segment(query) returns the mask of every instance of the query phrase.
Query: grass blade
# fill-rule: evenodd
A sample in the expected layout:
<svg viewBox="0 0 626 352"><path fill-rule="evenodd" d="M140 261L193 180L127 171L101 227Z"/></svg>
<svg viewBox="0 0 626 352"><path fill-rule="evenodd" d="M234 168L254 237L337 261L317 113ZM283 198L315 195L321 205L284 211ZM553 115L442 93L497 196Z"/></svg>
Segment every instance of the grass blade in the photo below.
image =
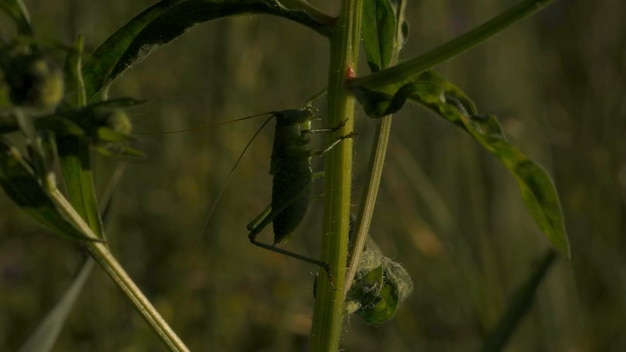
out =
<svg viewBox="0 0 626 352"><path fill-rule="evenodd" d="M0 10L4 11L7 15L13 19L18 29L18 33L22 35L31 36L33 32L30 21L30 17L27 8L21 0L4 0L0 2Z"/></svg>
<svg viewBox="0 0 626 352"><path fill-rule="evenodd" d="M53 347L70 312L94 266L94 261L91 259L87 259L79 273L68 288L54 308L50 311L34 332L20 349L19 352L41 352L50 351Z"/></svg>
<svg viewBox="0 0 626 352"><path fill-rule="evenodd" d="M554 250L549 250L535 270L528 278L526 282L520 286L514 298L511 302L507 310L500 320L495 330L487 340L482 351L485 352L497 352L502 350L524 316L529 312L535 297L537 289L552 265L556 256Z"/></svg>

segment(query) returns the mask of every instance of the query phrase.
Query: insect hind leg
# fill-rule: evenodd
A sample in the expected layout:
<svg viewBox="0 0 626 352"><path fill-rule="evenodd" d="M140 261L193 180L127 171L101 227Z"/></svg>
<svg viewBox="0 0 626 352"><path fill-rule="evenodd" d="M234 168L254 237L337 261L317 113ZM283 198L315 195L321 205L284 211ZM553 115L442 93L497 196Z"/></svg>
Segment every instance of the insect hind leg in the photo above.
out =
<svg viewBox="0 0 626 352"><path fill-rule="evenodd" d="M331 283L334 283L333 277L330 272L330 268L328 264L320 260L312 258L302 255L271 245L261 242L256 239L258 235L267 225L273 221L277 214L277 212L271 210L271 207L267 207L265 212L261 214L262 218L258 217L248 225L248 229L251 231L248 236L250 243L258 247L277 253L322 267L325 271Z"/></svg>

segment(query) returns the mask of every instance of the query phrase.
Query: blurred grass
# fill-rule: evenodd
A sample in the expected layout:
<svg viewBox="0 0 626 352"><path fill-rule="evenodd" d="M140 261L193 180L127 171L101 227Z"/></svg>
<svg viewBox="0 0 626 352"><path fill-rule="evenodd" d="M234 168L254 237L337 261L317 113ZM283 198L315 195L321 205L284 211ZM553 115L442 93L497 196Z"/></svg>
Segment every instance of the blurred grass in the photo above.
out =
<svg viewBox="0 0 626 352"><path fill-rule="evenodd" d="M572 247L572 261L560 260L540 288L536 303L505 351L620 351L625 349L626 303L625 246L626 214L626 53L625 3L558 1L548 9L440 68L443 73L475 100L481 112L498 114L510 139L552 173L561 196ZM115 200L108 232L115 254L192 350L257 351L292 351L305 347L312 308L313 267L249 246L244 226L269 203L271 128L262 134L242 161L203 234L202 224L238 155L260 122L241 123L176 135L142 137L148 161L129 165ZM386 255L403 264L414 278L415 292L390 324L369 328L353 317L347 324L344 345L349 351L476 351L493 327L517 286L521 284L549 243L535 226L522 204L515 181L494 158L481 150L468 136L418 107L410 106L397 116L372 234ZM277 18L244 16L200 26L125 74L114 87L112 95L148 98L152 103L132 111L136 131L148 133L185 128L269 110L297 107L325 85L328 46L321 37ZM79 265L82 252L64 240L43 234L2 195L0 208L0 350L16 350L66 288ZM55 351L162 351L160 343L105 275L97 269L90 279L60 339ZM85 34L87 49L93 48L152 1L67 2L27 1L37 33L71 42L78 31ZM492 17L517 1L472 1L410 2L406 12L412 30L403 58L422 53ZM317 254L321 205L315 203L309 217L288 248ZM356 180L358 186L373 124L363 116L358 125ZM118 161L104 160L97 163L97 181L103 186ZM416 179L415 167L423 170L425 178ZM441 201L433 209L433 196ZM420 197L426 189L431 198Z"/></svg>

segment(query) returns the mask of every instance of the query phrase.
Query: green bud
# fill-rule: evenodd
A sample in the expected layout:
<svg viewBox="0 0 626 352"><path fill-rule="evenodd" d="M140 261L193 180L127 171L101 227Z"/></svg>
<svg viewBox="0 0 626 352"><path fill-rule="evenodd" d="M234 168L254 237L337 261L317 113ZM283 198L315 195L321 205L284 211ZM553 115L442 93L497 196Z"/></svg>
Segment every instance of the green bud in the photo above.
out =
<svg viewBox="0 0 626 352"><path fill-rule="evenodd" d="M97 124L101 127L106 127L112 130L121 134L128 135L132 132L132 124L126 113L124 109L113 109L109 110L98 116L98 122Z"/></svg>
<svg viewBox="0 0 626 352"><path fill-rule="evenodd" d="M56 107L63 97L64 91L64 81L61 69L48 57L39 53L33 53L29 54L18 54L12 57L5 67L5 75L7 83L9 87L9 95L13 104L20 106L29 106L41 108L51 108Z"/></svg>
<svg viewBox="0 0 626 352"><path fill-rule="evenodd" d="M356 314L369 324L381 324L387 322L395 315L398 305L410 295L413 289L413 284L407 271L399 264L384 256L373 240L368 239L367 248L361 255L359 265L355 279L348 293L344 308L347 314Z"/></svg>

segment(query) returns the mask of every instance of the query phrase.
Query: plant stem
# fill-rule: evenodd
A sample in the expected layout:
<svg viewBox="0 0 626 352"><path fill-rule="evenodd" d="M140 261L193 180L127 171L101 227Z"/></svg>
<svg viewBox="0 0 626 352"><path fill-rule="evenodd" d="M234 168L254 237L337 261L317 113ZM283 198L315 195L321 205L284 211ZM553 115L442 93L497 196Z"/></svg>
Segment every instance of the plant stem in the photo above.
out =
<svg viewBox="0 0 626 352"><path fill-rule="evenodd" d="M332 18L306 1L300 0L280 0L281 5L290 10L297 10L301 11L309 16L313 18L319 23L330 23Z"/></svg>
<svg viewBox="0 0 626 352"><path fill-rule="evenodd" d="M134 305L137 310L145 320L157 334L162 341L167 345L170 351L190 351L187 347L171 328L124 270L111 253L108 248L103 243L93 242L87 246L92 256L108 274Z"/></svg>
<svg viewBox="0 0 626 352"><path fill-rule="evenodd" d="M312 352L338 351L344 312L344 302L343 295L348 247L349 220L351 188L353 143L350 137L328 153L325 164L325 202L321 255L322 260L329 264L333 282L331 283L325 273L321 271L318 282L310 346ZM339 17L331 37L331 54L329 72L328 126L337 126L344 122L344 126L332 136L328 136L328 141L353 131L355 99L347 93L344 85L349 74L356 71L360 39L362 8L362 0L344 0Z"/></svg>
<svg viewBox="0 0 626 352"><path fill-rule="evenodd" d="M344 290L344 299L347 294L355 277L363 250L367 239L376 201L383 169L392 122L392 115L388 115L378 120L378 126L371 152L368 179L367 185L364 189L360 208L357 216L358 222L355 231L354 241L346 278Z"/></svg>
<svg viewBox="0 0 626 352"><path fill-rule="evenodd" d="M66 214L83 233L95 241L84 243L91 255L107 273L132 302L137 310L151 327L168 347L172 351L189 351L183 342L169 326L135 284L111 253L106 244L96 241L100 239L91 229L78 213L74 209L66 198L61 194L57 188L48 189L50 195Z"/></svg>
<svg viewBox="0 0 626 352"><path fill-rule="evenodd" d="M387 115L378 120L377 129L372 147L368 169L369 173L367 180L367 184L363 191L363 194L357 218L358 222L354 231L352 250L350 257L350 261L347 272L344 290L344 300L347 295L353 283L360 261L361 255L363 251L369 235L369 231L378 193L390 135L393 115ZM387 67L396 65L402 48L398 35L394 37L395 43L389 63ZM404 8L398 10L402 13Z"/></svg>
<svg viewBox="0 0 626 352"><path fill-rule="evenodd" d="M58 148L69 200L51 183L47 186L47 191L59 207L81 232L95 241L85 241L84 243L92 257L107 273L130 300L141 315L171 351L189 351L186 346L169 326L135 284L112 254L106 244L101 241L105 238L99 210L95 195L95 187L92 174L90 156L88 146L76 136L60 136L57 140ZM69 54L66 64L70 84L74 86L77 93L71 103L72 106L83 107L87 105L87 97L81 67L81 58L83 43L82 37L79 36L75 45L77 52Z"/></svg>
<svg viewBox="0 0 626 352"><path fill-rule="evenodd" d="M412 80L414 76L456 56L481 43L488 38L500 32L511 25L516 23L522 19L531 15L552 2L554 0L527 0L522 2L476 28L416 58L366 76L360 77L350 81L351 84L356 85L370 86L401 85L408 80Z"/></svg>

